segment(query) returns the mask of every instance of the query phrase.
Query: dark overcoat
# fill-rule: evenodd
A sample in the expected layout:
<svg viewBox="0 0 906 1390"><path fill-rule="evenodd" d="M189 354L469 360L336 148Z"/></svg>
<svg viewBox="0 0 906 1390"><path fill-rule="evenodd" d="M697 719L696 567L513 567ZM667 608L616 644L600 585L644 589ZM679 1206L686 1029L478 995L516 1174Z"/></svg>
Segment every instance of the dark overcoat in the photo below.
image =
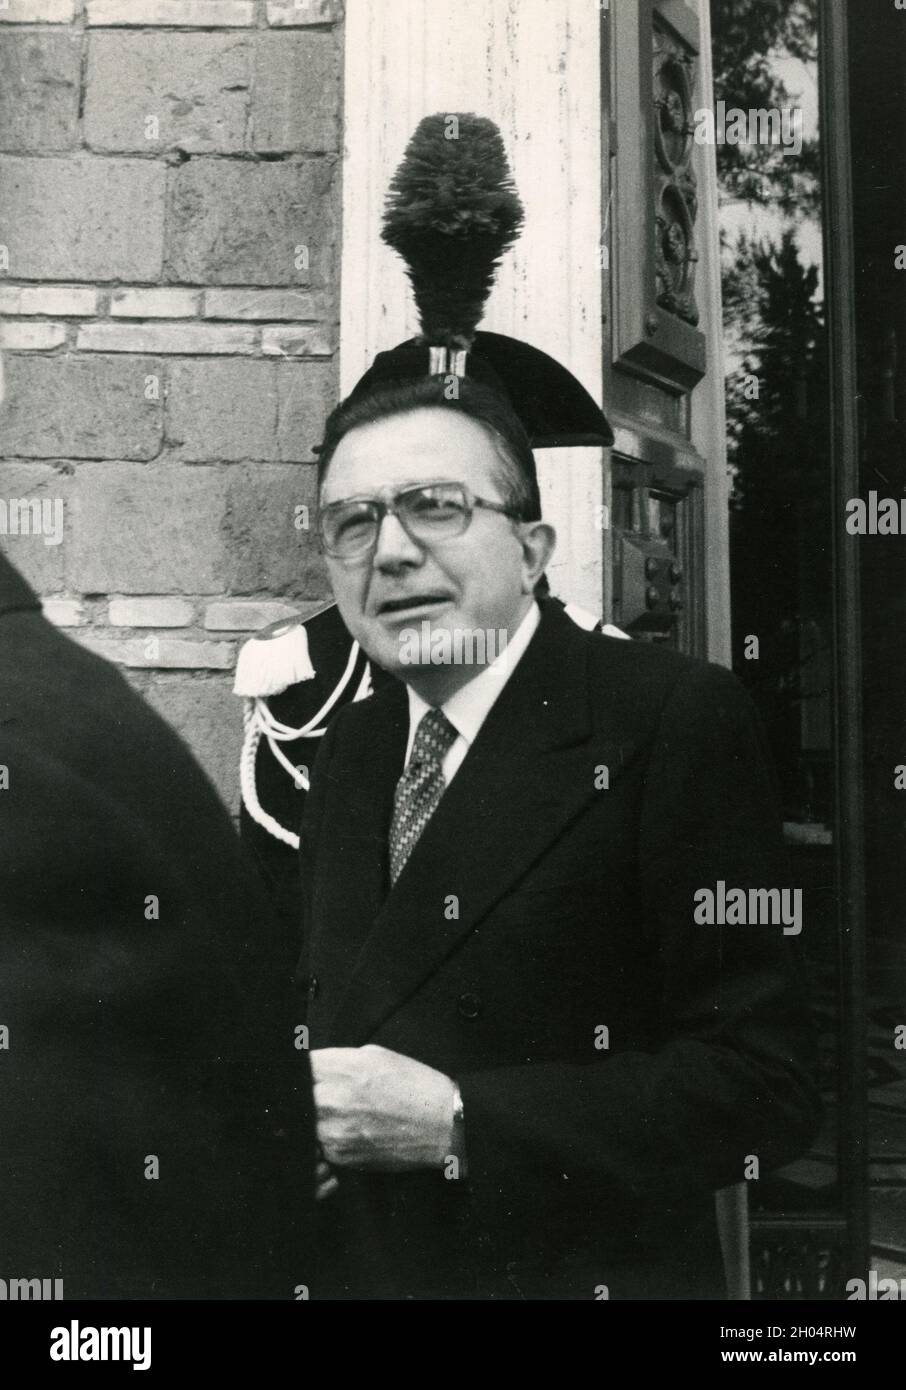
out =
<svg viewBox="0 0 906 1390"><path fill-rule="evenodd" d="M65 1297L284 1297L314 1278L310 1233L314 1177L314 1132L308 1054L294 1046L293 963L219 798L180 740L111 666L50 626L27 584L0 555L0 1026L0 1272L4 1278L62 1278Z"/></svg>
<svg viewBox="0 0 906 1390"><path fill-rule="evenodd" d="M334 1260L324 1290L336 1296L530 1298L725 1297L713 1200L716 1189L765 1171L801 1153L820 1117L796 939L779 925L696 925L694 894L701 888L789 886L768 755L753 707L738 680L724 669L649 646L582 631L553 603L544 603L542 622L391 891L387 887L387 837L395 783L402 772L408 728L406 689L398 685L340 711L316 761L301 837L306 932L301 971L309 992L312 1048L375 1043L420 1060L458 1080L464 1102L467 1169L385 1175L339 1168L340 1188L320 1211Z"/></svg>

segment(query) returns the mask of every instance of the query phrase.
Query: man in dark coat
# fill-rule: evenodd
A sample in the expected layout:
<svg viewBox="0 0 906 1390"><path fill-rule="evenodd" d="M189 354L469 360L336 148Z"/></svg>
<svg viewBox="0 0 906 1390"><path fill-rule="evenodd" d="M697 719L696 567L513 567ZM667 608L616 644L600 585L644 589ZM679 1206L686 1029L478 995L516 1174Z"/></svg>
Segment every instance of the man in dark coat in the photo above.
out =
<svg viewBox="0 0 906 1390"><path fill-rule="evenodd" d="M331 1172L320 1208L335 1263L322 1288L327 1296L530 1298L725 1298L713 1193L790 1160L805 1148L819 1120L793 921L777 913L787 872L764 740L747 694L728 671L664 650L579 630L556 605L533 598L555 539L531 503L531 456L498 408L466 380L453 403L435 377L382 407L379 392L329 422L322 460L321 533L344 623L373 660L405 682L343 709L328 731L316 762L301 835L312 1056L320 1141ZM450 665L456 637L504 633L503 659ZM756 909L748 922L702 909L702 892L718 900L721 882Z"/></svg>
<svg viewBox="0 0 906 1390"><path fill-rule="evenodd" d="M309 1224L314 1203L314 1139L309 1065L288 997L288 951L254 877L248 872L225 807L178 738L110 665L55 630L43 617L35 593L0 555L0 1153L0 1249L5 1277L62 1279L66 1298L267 1297L292 1299L313 1277Z"/></svg>

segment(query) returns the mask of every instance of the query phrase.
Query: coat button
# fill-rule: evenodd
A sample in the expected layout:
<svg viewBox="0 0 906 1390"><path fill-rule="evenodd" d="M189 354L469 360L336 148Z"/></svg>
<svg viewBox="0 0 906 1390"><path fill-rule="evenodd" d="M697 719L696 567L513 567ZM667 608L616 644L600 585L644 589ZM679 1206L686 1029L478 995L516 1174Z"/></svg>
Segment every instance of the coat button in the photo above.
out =
<svg viewBox="0 0 906 1390"><path fill-rule="evenodd" d="M457 1003L457 1008L460 1015L465 1018L470 1019L476 1018L481 1013L482 1005L480 997L474 993L467 992L459 996Z"/></svg>
<svg viewBox="0 0 906 1390"><path fill-rule="evenodd" d="M310 1000L315 1000L319 993L320 985L317 975L310 975L307 981L307 993Z"/></svg>

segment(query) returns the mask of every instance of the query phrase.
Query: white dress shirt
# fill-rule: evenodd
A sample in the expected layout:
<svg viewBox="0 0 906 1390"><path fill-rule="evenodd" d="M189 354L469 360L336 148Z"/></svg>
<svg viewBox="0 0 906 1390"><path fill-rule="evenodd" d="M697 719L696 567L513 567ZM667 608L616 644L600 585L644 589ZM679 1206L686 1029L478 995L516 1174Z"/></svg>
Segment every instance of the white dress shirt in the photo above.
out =
<svg viewBox="0 0 906 1390"><path fill-rule="evenodd" d="M447 786L458 770L492 707L528 646L540 622L541 614L537 603L533 602L519 626L501 653L439 707L457 732L457 737L446 753L441 767ZM404 766L408 765L418 725L426 712L432 707L419 696L411 686L407 686L409 705L409 733Z"/></svg>

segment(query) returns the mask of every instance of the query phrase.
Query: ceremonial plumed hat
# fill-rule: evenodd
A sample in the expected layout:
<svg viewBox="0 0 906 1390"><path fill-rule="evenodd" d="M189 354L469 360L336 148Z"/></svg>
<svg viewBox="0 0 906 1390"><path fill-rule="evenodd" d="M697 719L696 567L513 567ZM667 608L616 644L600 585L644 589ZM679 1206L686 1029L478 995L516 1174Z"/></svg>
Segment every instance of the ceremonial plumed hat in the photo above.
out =
<svg viewBox="0 0 906 1390"><path fill-rule="evenodd" d="M601 409L573 374L551 356L523 340L478 329L501 257L519 236L525 213L513 182L500 132L491 120L467 113L429 115L418 124L389 188L381 236L405 261L421 323L419 335L380 353L346 399L349 403L379 388L437 374L464 377L493 388L506 399L524 427L531 446L550 448L613 444L613 433Z"/></svg>

